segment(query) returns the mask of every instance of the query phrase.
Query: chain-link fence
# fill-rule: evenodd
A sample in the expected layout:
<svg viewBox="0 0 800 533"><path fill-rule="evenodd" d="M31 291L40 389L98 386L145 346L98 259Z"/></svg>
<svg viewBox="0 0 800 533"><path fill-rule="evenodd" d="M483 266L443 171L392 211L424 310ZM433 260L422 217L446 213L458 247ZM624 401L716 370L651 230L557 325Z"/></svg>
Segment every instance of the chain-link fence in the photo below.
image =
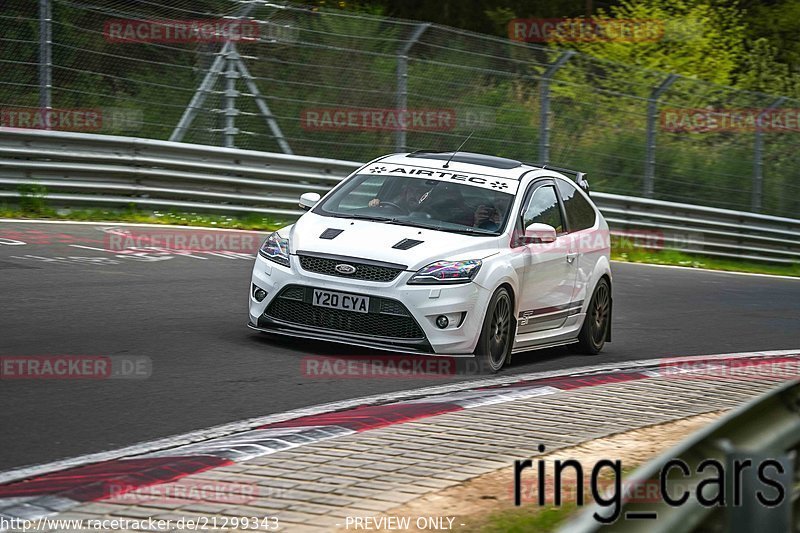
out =
<svg viewBox="0 0 800 533"><path fill-rule="evenodd" d="M800 213L798 101L724 87L654 71L599 60L583 54L440 26L339 11L311 10L266 3L223 0L179 0L166 5L151 0L9 0L0 13L0 106L5 126L71 129L361 161L398 150L454 150L472 132L465 149L587 171L595 190L797 217Z"/></svg>

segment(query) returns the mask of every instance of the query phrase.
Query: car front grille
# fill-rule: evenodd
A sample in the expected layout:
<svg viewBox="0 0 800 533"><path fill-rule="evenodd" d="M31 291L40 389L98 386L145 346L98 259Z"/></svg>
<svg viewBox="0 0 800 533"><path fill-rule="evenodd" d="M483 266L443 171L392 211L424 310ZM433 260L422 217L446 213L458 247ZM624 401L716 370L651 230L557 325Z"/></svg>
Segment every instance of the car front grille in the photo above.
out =
<svg viewBox="0 0 800 533"><path fill-rule="evenodd" d="M372 337L418 340L424 338L424 334L405 306L396 300L371 296L370 301L379 312L362 313L316 306L310 304L310 299L305 298L306 288L294 285L284 288L269 305L264 313L266 317L292 324Z"/></svg>
<svg viewBox="0 0 800 533"><path fill-rule="evenodd" d="M345 278L379 282L389 282L394 280L405 269L401 267L394 268L363 263L354 260L325 258L308 255L298 255L301 266L304 270L315 273ZM353 274L342 274L336 271L335 266L342 263L350 265L357 269Z"/></svg>

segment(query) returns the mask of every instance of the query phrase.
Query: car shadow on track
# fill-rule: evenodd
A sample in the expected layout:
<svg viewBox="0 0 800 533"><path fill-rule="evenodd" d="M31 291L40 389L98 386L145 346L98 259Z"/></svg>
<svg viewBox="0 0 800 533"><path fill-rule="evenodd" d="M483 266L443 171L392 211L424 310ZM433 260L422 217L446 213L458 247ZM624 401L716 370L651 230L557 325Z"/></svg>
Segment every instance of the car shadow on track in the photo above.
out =
<svg viewBox="0 0 800 533"><path fill-rule="evenodd" d="M492 375L488 369L481 366L474 357L433 356L410 353L392 352L315 340L286 337L266 333L252 332L253 340L273 350L277 348L287 355L297 357L302 373L313 373L317 377L339 378L344 379L358 377L390 377L393 373L399 377L450 380L461 380ZM524 352L513 355L511 364L503 369L499 375L536 371L541 364L549 364L550 368L561 359L575 356L565 346Z"/></svg>

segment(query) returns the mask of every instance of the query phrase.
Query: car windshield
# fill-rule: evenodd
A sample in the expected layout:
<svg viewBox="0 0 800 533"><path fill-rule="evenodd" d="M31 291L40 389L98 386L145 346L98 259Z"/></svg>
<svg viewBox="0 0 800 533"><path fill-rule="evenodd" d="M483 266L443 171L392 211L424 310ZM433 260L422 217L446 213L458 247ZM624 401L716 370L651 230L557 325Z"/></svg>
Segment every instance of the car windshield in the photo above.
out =
<svg viewBox="0 0 800 533"><path fill-rule="evenodd" d="M513 198L512 194L469 185L441 180L420 178L397 175L357 174L314 209L317 214L345 218L359 218L473 235L498 235L506 225Z"/></svg>

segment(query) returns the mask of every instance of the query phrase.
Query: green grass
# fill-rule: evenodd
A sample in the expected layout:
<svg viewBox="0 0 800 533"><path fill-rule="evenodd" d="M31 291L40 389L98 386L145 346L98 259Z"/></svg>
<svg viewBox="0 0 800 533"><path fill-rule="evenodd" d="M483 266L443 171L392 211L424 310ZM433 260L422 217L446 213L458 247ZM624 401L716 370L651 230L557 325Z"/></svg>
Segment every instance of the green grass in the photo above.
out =
<svg viewBox="0 0 800 533"><path fill-rule="evenodd" d="M612 260L641 263L668 265L694 268L753 273L791 276L800 277L800 263L782 264L720 258L690 254L668 250L655 250L640 248L627 248L623 250L617 250L612 247Z"/></svg>
<svg viewBox="0 0 800 533"><path fill-rule="evenodd" d="M172 225L182 225L203 227L269 231L277 229L290 223L258 214L249 214L242 216L234 216L174 211L147 211L139 210L132 206L124 210L114 209L55 209L41 206L20 208L0 204L0 218L25 219L47 219L71 221L90 221L144 223Z"/></svg>
<svg viewBox="0 0 800 533"><path fill-rule="evenodd" d="M577 504L569 503L558 507L553 506L541 507L532 505L515 510L495 513L489 516L484 524L482 524L479 530L488 533L502 533L551 532L563 524L565 520L575 514L578 509Z"/></svg>
<svg viewBox="0 0 800 533"><path fill-rule="evenodd" d="M490 514L483 520L474 526L474 530L484 533L494 533L509 532L513 533L534 532L549 532L554 531L564 524L570 518L584 511L595 503L587 485L584 503L579 506L574 500L566 500L559 506L551 505L541 506L537 505L531 501L523 502L522 506L509 510L498 511ZM639 464L629 464L621 470L623 483L628 476L638 468ZM610 483L613 479L609 471L602 471L599 479Z"/></svg>

